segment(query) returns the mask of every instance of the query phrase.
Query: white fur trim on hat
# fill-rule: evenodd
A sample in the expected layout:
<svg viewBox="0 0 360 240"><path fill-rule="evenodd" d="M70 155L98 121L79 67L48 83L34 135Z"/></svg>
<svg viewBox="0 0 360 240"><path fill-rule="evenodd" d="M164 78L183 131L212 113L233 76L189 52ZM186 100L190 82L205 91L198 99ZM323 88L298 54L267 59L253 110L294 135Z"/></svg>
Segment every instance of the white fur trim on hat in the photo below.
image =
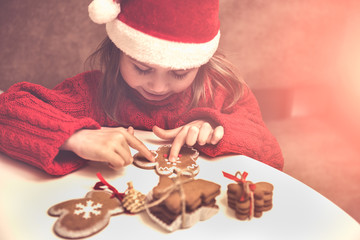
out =
<svg viewBox="0 0 360 240"><path fill-rule="evenodd" d="M139 61L144 63L155 64L163 67L175 69L187 69L201 66L202 65L209 61L217 49L220 37L220 30L213 39L205 43L185 43L169 41L148 35L133 28L118 20L115 20L106 24L107 33L109 37L116 46L128 55Z"/></svg>
<svg viewBox="0 0 360 240"><path fill-rule="evenodd" d="M93 22L100 24L102 24L110 22L117 18L117 17L121 10L120 8L120 4L115 0L94 0L89 4L88 8L89 16Z"/></svg>

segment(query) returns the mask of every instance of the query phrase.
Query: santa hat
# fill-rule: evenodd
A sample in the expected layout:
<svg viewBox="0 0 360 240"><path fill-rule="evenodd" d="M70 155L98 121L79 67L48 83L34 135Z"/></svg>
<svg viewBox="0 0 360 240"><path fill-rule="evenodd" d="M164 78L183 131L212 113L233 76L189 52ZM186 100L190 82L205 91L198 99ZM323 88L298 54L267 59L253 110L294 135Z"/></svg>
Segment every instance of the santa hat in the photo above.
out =
<svg viewBox="0 0 360 240"><path fill-rule="evenodd" d="M128 55L141 62L177 69L186 69L200 66L208 61L215 52L218 46L220 36L218 12L219 8L219 0L93 0L88 9L90 18L95 22L101 24L106 24L106 30L109 37L116 46Z"/></svg>

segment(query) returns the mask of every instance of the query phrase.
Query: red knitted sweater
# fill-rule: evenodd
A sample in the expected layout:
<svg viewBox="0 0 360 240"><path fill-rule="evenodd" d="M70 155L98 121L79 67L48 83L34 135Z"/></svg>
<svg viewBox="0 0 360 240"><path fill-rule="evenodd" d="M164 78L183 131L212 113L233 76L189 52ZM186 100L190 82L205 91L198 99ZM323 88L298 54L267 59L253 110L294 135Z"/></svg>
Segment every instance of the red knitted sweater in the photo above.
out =
<svg viewBox="0 0 360 240"><path fill-rule="evenodd" d="M23 82L14 85L6 92L0 95L0 151L5 153L11 157L25 162L40 168L53 175L64 175L81 167L86 161L70 152L64 151L59 151L59 147L76 131L83 128L92 129L97 129L101 126L119 126L119 124L109 119L100 109L97 99L97 91L101 73L95 71L80 74L61 83L51 90L35 84ZM228 100L225 91L216 88L214 92L215 99L214 103L210 103L209 99L202 101L199 106L190 110L188 108L191 98L191 88L182 93L174 95L159 104L149 102L133 91L129 91L125 99L121 104L121 119L136 129L151 130L154 125L167 129L175 128L197 119L209 119L223 126L225 131L223 139L216 145L194 146L201 152L212 157L228 153L243 154L279 169L283 168L283 158L278 143L265 126L256 99L247 87L243 96L234 107L226 111L221 110L224 103Z"/></svg>

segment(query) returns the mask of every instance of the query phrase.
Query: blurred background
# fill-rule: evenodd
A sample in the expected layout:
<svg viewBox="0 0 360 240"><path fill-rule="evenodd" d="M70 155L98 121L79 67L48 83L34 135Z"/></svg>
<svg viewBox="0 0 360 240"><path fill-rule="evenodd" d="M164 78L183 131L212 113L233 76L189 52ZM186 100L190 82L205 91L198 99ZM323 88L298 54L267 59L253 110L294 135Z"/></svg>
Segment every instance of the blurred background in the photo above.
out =
<svg viewBox="0 0 360 240"><path fill-rule="evenodd" d="M220 0L221 37L220 48L235 65L258 99L266 124L279 141L285 158L284 172L305 183L328 198L360 222L360 109L360 1L356 0L286 0ZM105 36L105 27L92 23L88 17L87 6L92 0L70 1L44 0L0 0L0 89L5 90L15 83L25 81L36 83L51 88L65 79L83 71L86 58L97 46Z"/></svg>

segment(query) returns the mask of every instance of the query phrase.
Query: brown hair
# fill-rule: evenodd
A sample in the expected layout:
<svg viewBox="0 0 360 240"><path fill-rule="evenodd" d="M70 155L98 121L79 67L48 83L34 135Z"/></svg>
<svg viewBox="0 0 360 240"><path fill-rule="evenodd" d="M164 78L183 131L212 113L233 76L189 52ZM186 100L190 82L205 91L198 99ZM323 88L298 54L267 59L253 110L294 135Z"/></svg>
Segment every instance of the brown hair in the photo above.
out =
<svg viewBox="0 0 360 240"><path fill-rule="evenodd" d="M86 62L89 63L93 70L95 65L99 66L103 74L103 78L99 87L99 98L101 106L107 115L112 119L118 122L122 122L117 117L118 108L116 103L120 103L126 94L127 85L121 75L119 68L119 61L122 51L114 45L110 39L107 36L100 44L96 51L90 55ZM214 87L219 86L228 91L229 96L232 96L232 100L228 103L225 104L222 110L226 110L232 107L241 97L243 93L243 89L244 81L240 78L239 78L233 65L226 59L224 55L217 51L207 63L201 66L192 85L193 97L190 105L188 106L191 108L196 107L201 99L205 97L205 84L209 84L211 99L213 99L213 94L211 91ZM208 77L211 81L205 81Z"/></svg>

